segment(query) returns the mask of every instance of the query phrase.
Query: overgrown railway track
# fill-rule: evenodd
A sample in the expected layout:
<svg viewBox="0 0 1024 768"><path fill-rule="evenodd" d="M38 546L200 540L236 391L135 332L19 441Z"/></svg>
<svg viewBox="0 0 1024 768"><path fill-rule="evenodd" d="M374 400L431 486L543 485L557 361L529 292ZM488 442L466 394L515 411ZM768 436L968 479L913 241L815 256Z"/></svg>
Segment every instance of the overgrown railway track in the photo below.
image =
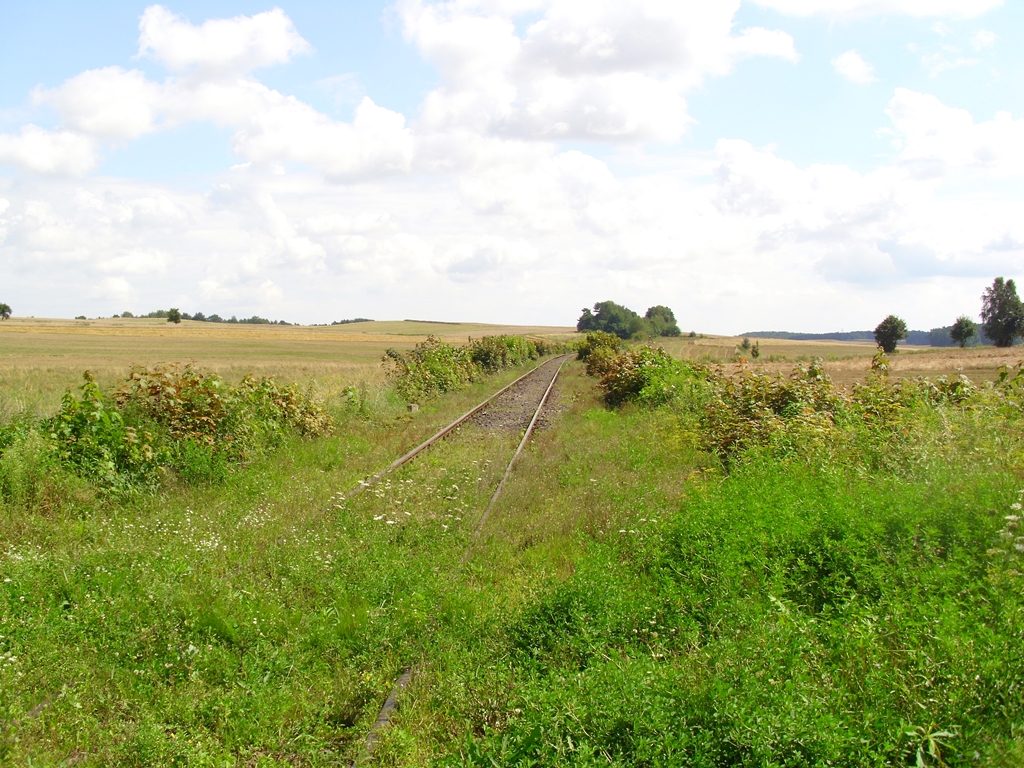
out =
<svg viewBox="0 0 1024 768"><path fill-rule="evenodd" d="M466 551L461 560L463 564L467 561L479 536L513 471L515 464L538 424L562 368L571 355L566 354L545 361L495 393L378 472L366 478L344 495L345 500L351 499L374 485L391 472L408 463L458 430L462 425L475 421L485 428L509 429L518 426L522 427L522 436L500 480L478 520ZM414 670L409 666L403 670L364 740L362 752L352 765L360 765L370 759L382 732L388 727L392 715L397 709L398 695L411 681Z"/></svg>

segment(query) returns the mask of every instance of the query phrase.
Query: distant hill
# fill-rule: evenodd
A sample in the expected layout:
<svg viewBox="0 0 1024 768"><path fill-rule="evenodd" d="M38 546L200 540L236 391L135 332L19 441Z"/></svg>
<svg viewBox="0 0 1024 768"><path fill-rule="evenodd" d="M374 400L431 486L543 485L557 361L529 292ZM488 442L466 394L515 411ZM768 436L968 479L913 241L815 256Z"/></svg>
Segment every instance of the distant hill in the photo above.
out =
<svg viewBox="0 0 1024 768"><path fill-rule="evenodd" d="M795 340L874 341L873 331L862 331L819 333L804 333L780 331L757 331L739 334L743 337L754 338L767 338ZM933 328L929 331L910 330L904 344L938 347L949 347L956 346L950 335L951 326ZM992 343L983 333L979 324L976 335L966 345L975 346L988 345Z"/></svg>

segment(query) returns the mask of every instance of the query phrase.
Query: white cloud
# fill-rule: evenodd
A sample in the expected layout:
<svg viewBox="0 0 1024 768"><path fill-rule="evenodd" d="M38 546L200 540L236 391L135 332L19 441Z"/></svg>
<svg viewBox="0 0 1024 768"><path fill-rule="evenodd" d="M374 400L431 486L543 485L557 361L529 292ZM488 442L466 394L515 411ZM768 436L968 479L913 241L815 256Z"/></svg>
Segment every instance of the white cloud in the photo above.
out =
<svg viewBox="0 0 1024 768"><path fill-rule="evenodd" d="M803 17L817 15L835 18L860 17L883 15L906 15L914 17L945 16L971 18L1003 5L1003 0L753 0L758 4L788 15Z"/></svg>
<svg viewBox="0 0 1024 768"><path fill-rule="evenodd" d="M202 73L220 75L242 74L256 68L289 61L294 55L307 52L312 48L296 31L291 21L280 8L250 16L210 20L196 27L159 4L145 9L140 21L139 56L151 55L175 72L196 68Z"/></svg>
<svg viewBox="0 0 1024 768"><path fill-rule="evenodd" d="M858 84L868 84L877 80L874 74L874 67L863 59L853 48L836 57L831 62L835 71L852 82Z"/></svg>
<svg viewBox="0 0 1024 768"><path fill-rule="evenodd" d="M553 0L543 5L541 16L519 36L512 12L484 4L448 2L427 5L419 0L404 0L398 5L405 35L443 74L444 84L426 98L421 125L426 132L465 129L510 137L538 139L588 138L606 140L672 140L681 135L690 122L684 94L711 76L726 74L739 59L755 55L777 56L793 61L798 58L791 37L784 32L753 28L734 36L730 28L739 2L710 3L673 0L640 0L628 4L606 0Z"/></svg>
<svg viewBox="0 0 1024 768"><path fill-rule="evenodd" d="M413 154L413 139L402 115L378 106L366 96L356 109L352 124L334 121L294 98L282 96L275 91L264 90L260 93L261 109L251 114L232 139L233 150L251 161L264 164L283 161L293 161L321 170L329 179L346 180L410 171Z"/></svg>
<svg viewBox="0 0 1024 768"><path fill-rule="evenodd" d="M103 280L97 285L91 288L88 292L89 298L97 298L112 301L122 302L129 301L134 297L135 291L133 287L126 279L119 277L111 277Z"/></svg>
<svg viewBox="0 0 1024 768"><path fill-rule="evenodd" d="M942 53L936 53L922 56L921 60L922 64L928 71L930 77L936 77L943 72L967 66L973 66L979 64L980 60L957 55L954 48L952 57L948 57Z"/></svg>
<svg viewBox="0 0 1024 768"><path fill-rule="evenodd" d="M171 296L186 310L316 321L352 315L572 323L578 307L608 296L640 309L660 302L674 307L684 328L738 332L768 323L782 327L868 327L862 317L898 311L924 327L964 296L976 303L979 277L1024 270L1024 210L1017 198L981 181L1024 177L1024 122L1005 113L981 122L931 96L900 89L889 104L889 137L898 143L896 160L864 174L843 165L800 165L772 150L734 139L719 141L713 152L671 151L648 155L642 147L613 142L608 163L576 148L565 152L554 139L580 138L630 142L679 136L690 120L685 97L707 79L727 73L746 55L769 55L795 62L797 54L788 34L762 29L732 30L736 4L559 0L473 0L426 5L408 1L398 7L407 34L442 75L414 123L364 97L351 121L335 121L300 100L267 87L245 70L291 57L302 47L273 31L252 53L216 51L218 28L152 13L140 48L172 68L160 83L114 66L84 73L37 97L59 110L65 129L40 131L42 144L74 136L91 169L97 146L190 121L209 121L229 129L241 162L201 193L128 179L1 176L0 269L15 285L54 283L92 314L166 306ZM0 156L28 158L21 135L0 138ZM290 30L288 17L275 11L264 29ZM259 27L233 18L234 31Z"/></svg>
<svg viewBox="0 0 1024 768"><path fill-rule="evenodd" d="M770 30L758 27L743 29L738 36L733 38L729 47L731 54L737 58L762 55L779 57L795 63L801 59L795 48L793 39L789 34L779 30Z"/></svg>
<svg viewBox="0 0 1024 768"><path fill-rule="evenodd" d="M282 297L283 293L280 287L275 284L273 280L267 279L259 288L265 303L269 304L278 302Z"/></svg>
<svg viewBox="0 0 1024 768"><path fill-rule="evenodd" d="M156 50L172 69L199 63L198 73L157 83L147 80L143 72L112 67L84 72L52 90L37 90L35 100L52 104L59 111L64 124L98 140L127 140L168 125L207 120L235 130L231 148L245 159L265 167L293 161L319 170L332 179L341 181L410 171L414 141L402 115L378 106L364 96L351 123L335 121L300 100L274 91L248 76L230 73L258 64L285 60L299 46L289 19L280 11L192 26L154 5L143 15L141 47ZM48 135L51 150L40 153L36 147L45 137L29 126L23 152L8 139L10 161L41 172L83 173L96 165L91 142L67 131ZM0 163L5 159L0 142Z"/></svg>
<svg viewBox="0 0 1024 768"><path fill-rule="evenodd" d="M114 66L96 70L89 70L68 80L59 88L50 90L37 89L32 96L37 103L50 103L60 112L64 124L83 133L102 139L132 139L154 130L163 90L158 84L148 81L143 72L136 70L126 71L119 67Z"/></svg>
<svg viewBox="0 0 1024 768"><path fill-rule="evenodd" d="M975 49L980 50L990 48L994 46L998 38L996 34L990 31L982 29L975 33L970 40Z"/></svg>
<svg viewBox="0 0 1024 768"><path fill-rule="evenodd" d="M33 124L24 125L19 134L0 134L0 164L12 165L24 170L42 174L80 176L93 169L97 163L97 157L92 140L73 131L61 130L48 131Z"/></svg>
<svg viewBox="0 0 1024 768"><path fill-rule="evenodd" d="M1008 112L998 112L993 120L977 123L968 111L947 106L934 96L901 88L897 90L887 109L902 148L897 162L921 178L939 177L956 170L992 177L1024 175L1024 120L1014 120Z"/></svg>

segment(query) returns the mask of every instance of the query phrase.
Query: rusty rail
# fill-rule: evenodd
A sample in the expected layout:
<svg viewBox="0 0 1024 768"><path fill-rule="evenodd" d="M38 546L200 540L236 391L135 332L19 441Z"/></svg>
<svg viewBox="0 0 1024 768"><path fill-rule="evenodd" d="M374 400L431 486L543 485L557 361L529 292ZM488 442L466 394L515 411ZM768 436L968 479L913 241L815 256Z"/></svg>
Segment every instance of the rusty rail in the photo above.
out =
<svg viewBox="0 0 1024 768"><path fill-rule="evenodd" d="M558 357L539 365L514 381L416 447L351 491L343 498L348 499L376 482L386 474L407 462L447 435L498 397ZM389 724L392 715L398 707L398 696L411 682L414 672L410 666L402 672L365 739L362 752L353 765L358 766L370 760L382 732ZM511 474L514 465L533 432L542 410L547 401L562 368L570 355L563 355L518 446L473 533L473 541L477 538ZM465 563L472 550L472 542L461 560Z"/></svg>
<svg viewBox="0 0 1024 768"><path fill-rule="evenodd" d="M445 437L472 417L498 397L557 358L553 358L552 361L545 361L521 376L443 428L425 441L408 452L377 473L362 481L344 496L342 500L347 500L357 495L380 480L385 475L403 465L431 446ZM563 356L563 363L568 356Z"/></svg>

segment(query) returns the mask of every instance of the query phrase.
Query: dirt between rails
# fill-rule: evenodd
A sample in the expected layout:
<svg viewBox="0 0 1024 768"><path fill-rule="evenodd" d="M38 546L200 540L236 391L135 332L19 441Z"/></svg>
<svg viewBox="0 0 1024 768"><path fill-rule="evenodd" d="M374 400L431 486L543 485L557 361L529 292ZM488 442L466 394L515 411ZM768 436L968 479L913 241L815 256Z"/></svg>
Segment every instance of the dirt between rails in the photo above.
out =
<svg viewBox="0 0 1024 768"><path fill-rule="evenodd" d="M539 403L559 366L561 360L557 358L546 362L532 375L515 387L504 393L485 408L473 416L467 423L490 432L509 432L522 433L529 425ZM558 388L557 382L534 429L546 428L550 409L553 405Z"/></svg>

